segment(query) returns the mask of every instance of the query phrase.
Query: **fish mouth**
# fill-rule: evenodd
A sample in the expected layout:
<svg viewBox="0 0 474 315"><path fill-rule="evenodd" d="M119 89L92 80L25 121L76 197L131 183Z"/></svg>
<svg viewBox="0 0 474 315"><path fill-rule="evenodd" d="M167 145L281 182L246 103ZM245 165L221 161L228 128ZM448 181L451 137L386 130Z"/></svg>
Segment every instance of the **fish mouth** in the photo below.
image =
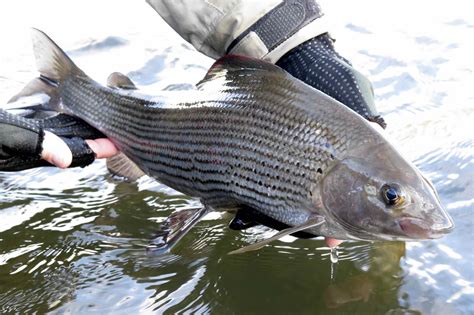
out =
<svg viewBox="0 0 474 315"><path fill-rule="evenodd" d="M454 225L452 221L448 216L445 221L441 223L436 223L432 224L428 221L417 218L402 218L397 221L401 230L403 234L411 239L436 239L441 237L449 233L454 229Z"/></svg>

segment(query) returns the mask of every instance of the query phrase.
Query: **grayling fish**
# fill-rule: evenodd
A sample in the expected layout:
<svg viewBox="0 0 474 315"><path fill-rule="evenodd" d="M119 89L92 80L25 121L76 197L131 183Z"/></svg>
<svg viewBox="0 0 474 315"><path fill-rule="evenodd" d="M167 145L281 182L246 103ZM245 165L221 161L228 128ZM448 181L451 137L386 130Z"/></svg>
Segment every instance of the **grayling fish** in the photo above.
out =
<svg viewBox="0 0 474 315"><path fill-rule="evenodd" d="M296 79L274 65L258 60L235 56L224 57L216 62L194 91L163 93L155 97L142 96L135 91L116 90L99 85L78 68L50 38L40 31L34 29L34 47L38 68L44 81L59 89L60 100L54 110L81 118L111 139L118 148L148 175L185 194L199 198L206 209L223 210L238 210L262 215L287 228L271 239L249 247L255 249L283 235L299 232L341 239L370 240L412 240L438 238L452 230L452 220L443 208L433 187L414 166L405 160L385 138L360 116L342 104ZM187 231L206 211L198 209L188 215L174 215L168 221L170 232L163 238L168 247L183 235L175 231Z"/></svg>

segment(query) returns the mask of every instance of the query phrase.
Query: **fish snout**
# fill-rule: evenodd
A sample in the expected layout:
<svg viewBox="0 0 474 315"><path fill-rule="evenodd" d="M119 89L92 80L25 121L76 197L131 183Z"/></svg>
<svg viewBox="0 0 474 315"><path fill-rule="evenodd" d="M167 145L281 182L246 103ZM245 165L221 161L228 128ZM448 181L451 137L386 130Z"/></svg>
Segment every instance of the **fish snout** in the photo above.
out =
<svg viewBox="0 0 474 315"><path fill-rule="evenodd" d="M442 221L438 220L435 222L429 219L423 219L406 217L398 220L398 223L402 232L411 239L434 239L439 238L451 232L454 228L454 224L450 217L447 214Z"/></svg>

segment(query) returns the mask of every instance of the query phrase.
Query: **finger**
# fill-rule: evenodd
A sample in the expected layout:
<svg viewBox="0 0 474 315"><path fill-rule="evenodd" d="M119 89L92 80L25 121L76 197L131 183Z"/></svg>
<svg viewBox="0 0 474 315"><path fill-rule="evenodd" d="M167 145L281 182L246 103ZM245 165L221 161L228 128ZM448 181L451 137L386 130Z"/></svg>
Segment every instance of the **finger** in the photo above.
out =
<svg viewBox="0 0 474 315"><path fill-rule="evenodd" d="M325 241L328 247L332 248L336 247L342 243L343 243L343 241L332 238L325 238Z"/></svg>
<svg viewBox="0 0 474 315"><path fill-rule="evenodd" d="M71 164L72 160L72 154L68 146L57 136L51 132L45 131L42 147L41 158L56 166L60 168L67 168Z"/></svg>
<svg viewBox="0 0 474 315"><path fill-rule="evenodd" d="M105 138L99 138L101 139L90 140L86 140L86 141L89 146L94 152L96 154L96 158L106 158L111 157L118 154L120 152L117 148L109 139Z"/></svg>

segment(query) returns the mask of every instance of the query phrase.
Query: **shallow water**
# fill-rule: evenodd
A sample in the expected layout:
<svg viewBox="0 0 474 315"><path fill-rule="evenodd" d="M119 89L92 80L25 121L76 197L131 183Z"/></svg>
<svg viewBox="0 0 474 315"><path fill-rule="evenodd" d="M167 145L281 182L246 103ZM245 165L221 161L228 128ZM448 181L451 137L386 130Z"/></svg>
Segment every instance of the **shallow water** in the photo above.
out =
<svg viewBox="0 0 474 315"><path fill-rule="evenodd" d="M323 2L323 6L334 21L333 35L337 38L337 49L372 79L377 97L377 106L388 122L388 132L398 148L432 180L456 224L455 231L443 239L424 242L345 242L339 250L339 262L332 265L329 251L321 240L297 240L286 238L255 252L232 256L226 255L229 251L271 235L272 231L260 227L241 232L228 229L229 215L211 214L202 221L166 256L150 255L144 249L161 221L174 210L193 206L193 201L149 179L126 183L108 174L101 160L84 169L61 170L44 168L16 173L0 173L0 313L149 313L280 314L291 313L332 314L474 314L474 253L472 244L474 216L474 64L472 60L474 29L469 1L456 0L443 3L432 1L352 1L332 0ZM102 83L113 70L126 73L143 89L185 88L197 82L212 62L179 39L144 2L110 0L73 2L49 1L4 1L0 6L0 38L4 44L0 53L0 101L4 102L36 74L29 41L28 27L34 26L44 30L66 49L81 68Z"/></svg>

